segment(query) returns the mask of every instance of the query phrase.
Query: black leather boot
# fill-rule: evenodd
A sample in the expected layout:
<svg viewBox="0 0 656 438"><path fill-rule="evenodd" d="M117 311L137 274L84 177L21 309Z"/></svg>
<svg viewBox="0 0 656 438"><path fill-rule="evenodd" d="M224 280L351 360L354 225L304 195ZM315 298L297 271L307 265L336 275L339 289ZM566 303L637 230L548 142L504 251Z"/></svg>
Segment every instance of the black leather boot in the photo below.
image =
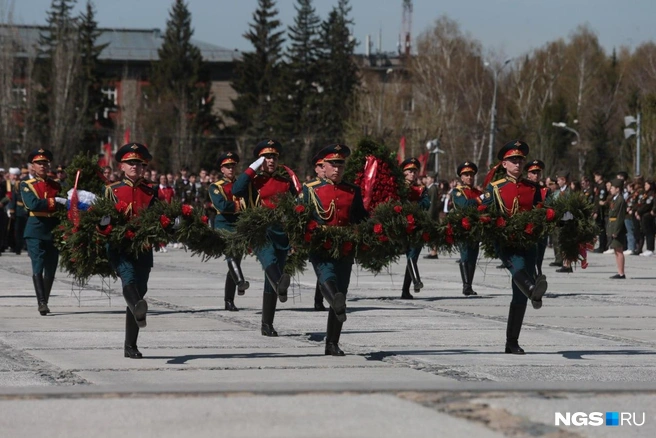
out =
<svg viewBox="0 0 656 438"><path fill-rule="evenodd" d="M506 343L505 348L505 353L512 354L525 354L524 350L519 346L518 341L526 309L526 305L511 304L510 307L507 325Z"/></svg>
<svg viewBox="0 0 656 438"><path fill-rule="evenodd" d="M277 302L277 298L275 294L269 293L264 293L263 296L262 317L262 321L261 332L263 336L276 337L279 335L274 328L273 324Z"/></svg>
<svg viewBox="0 0 656 438"><path fill-rule="evenodd" d="M239 309L234 305L234 301L235 293L237 286L233 278L228 274L225 281L224 294L225 310L232 311L238 311Z"/></svg>
<svg viewBox="0 0 656 438"><path fill-rule="evenodd" d="M338 291L337 286L334 281L329 280L325 282L320 285L321 290L324 297L330 306L334 311L338 320L343 323L347 319L346 312L346 299L345 294Z"/></svg>
<svg viewBox="0 0 656 438"><path fill-rule="evenodd" d="M472 288L474 275L475 275L476 266L476 262L475 261L473 262L468 262L466 265L466 269L467 271L470 288L470 295L474 295L472 296L479 295Z"/></svg>
<svg viewBox="0 0 656 438"><path fill-rule="evenodd" d="M401 299L412 299L414 298L410 292L409 290L412 282L412 278L407 265L406 267L402 289Z"/></svg>
<svg viewBox="0 0 656 438"><path fill-rule="evenodd" d="M132 312L129 307L126 310L126 322L124 350L124 356L133 359L138 359L142 358L142 354L139 351L137 347L137 340L139 332L139 327Z"/></svg>
<svg viewBox="0 0 656 438"><path fill-rule="evenodd" d="M52 277L44 276L44 291L46 306L49 302L49 299L51 291L54 281L54 276Z"/></svg>
<svg viewBox="0 0 656 438"><path fill-rule="evenodd" d="M459 264L460 271L463 284L463 289L462 291L463 295L468 296L472 295L472 292L470 280L469 280L467 267L464 262L461 261Z"/></svg>
<svg viewBox="0 0 656 438"><path fill-rule="evenodd" d="M141 296L135 283L126 285L123 289L123 295L130 310L134 316L134 318L138 327L142 328L146 327L146 316L148 308L147 303Z"/></svg>
<svg viewBox="0 0 656 438"><path fill-rule="evenodd" d="M513 281L518 287L522 293L530 299L536 309L540 308L542 303L542 298L548 287L546 277L539 277L534 281L526 270L522 269L513 275Z"/></svg>
<svg viewBox="0 0 656 438"><path fill-rule="evenodd" d="M46 302L45 295L45 289L44 280L42 274L33 274L33 281L36 295L38 304L38 309L39 313L43 316L47 315L50 311Z"/></svg>
<svg viewBox="0 0 656 438"><path fill-rule="evenodd" d="M250 287L250 282L246 281L243 275L240 265L236 260L232 258L228 258L227 262L229 270L229 274L236 285L238 290L238 295L244 295L246 290Z"/></svg>
<svg viewBox="0 0 656 438"><path fill-rule="evenodd" d="M332 308L329 311L327 326L326 339L325 355L340 356L344 356L345 354L338 345L342 327L343 323L338 320L337 316Z"/></svg>
<svg viewBox="0 0 656 438"><path fill-rule="evenodd" d="M274 289L275 292L278 296L281 303L287 302L287 290L289 287L291 279L289 275L281 271L280 267L275 264L270 264L265 270L265 274L268 280Z"/></svg>
<svg viewBox="0 0 656 438"><path fill-rule="evenodd" d="M414 291L416 293L420 292L420 291L424 286L421 280L417 264L415 260L409 258L407 261L407 268L406 272L409 273L412 280Z"/></svg>
<svg viewBox="0 0 656 438"><path fill-rule="evenodd" d="M317 311L325 311L327 310L323 303L323 294L322 296L320 285L318 281L317 282L315 290L314 305L314 310Z"/></svg>

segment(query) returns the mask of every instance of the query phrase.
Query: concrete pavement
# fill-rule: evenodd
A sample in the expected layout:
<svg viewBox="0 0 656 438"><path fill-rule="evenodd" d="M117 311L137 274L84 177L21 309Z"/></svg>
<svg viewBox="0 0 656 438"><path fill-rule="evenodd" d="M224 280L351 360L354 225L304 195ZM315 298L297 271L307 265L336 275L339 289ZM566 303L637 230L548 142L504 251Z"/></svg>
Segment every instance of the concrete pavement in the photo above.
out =
<svg viewBox="0 0 656 438"><path fill-rule="evenodd" d="M202 436L338 436L656 436L656 391L655 258L627 256L627 280L609 280L615 272L613 256L591 254L589 268L562 275L544 266L550 286L541 311L528 308L520 340L527 356L503 355L506 320L510 298L510 278L507 271L495 269L497 260L480 259L474 283L479 297L463 297L455 255L440 255L440 259L418 261L425 288L412 302L399 299L404 267L400 264L377 276L355 268L349 293L349 312L340 343L348 356L335 358L322 355L327 314L312 311L315 280L311 268L295 279L289 302L279 305L274 324L281 337L268 339L259 334L262 270L252 257L242 263L251 288L235 301L241 312L224 312L222 288L227 270L224 261L203 262L180 249L156 254L150 283L148 327L140 332L139 347L145 357L141 361L122 358L125 305L117 282L104 287L96 278L80 293L61 272L55 282L50 302L52 314L41 318L36 309L28 257L4 253L0 260L0 413L0 429L10 436L36 436L47 427L47 436L120 436L132 430L135 412L142 412L136 436L172 436L186 433ZM592 412L597 410L646 413L644 426L555 426L555 412Z"/></svg>

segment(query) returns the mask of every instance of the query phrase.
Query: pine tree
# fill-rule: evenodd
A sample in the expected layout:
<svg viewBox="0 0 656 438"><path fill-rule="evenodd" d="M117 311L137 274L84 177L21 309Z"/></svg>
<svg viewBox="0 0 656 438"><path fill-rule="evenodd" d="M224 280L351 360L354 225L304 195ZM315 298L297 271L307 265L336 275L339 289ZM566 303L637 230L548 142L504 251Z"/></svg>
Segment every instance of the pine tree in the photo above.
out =
<svg viewBox="0 0 656 438"><path fill-rule="evenodd" d="M208 128L207 123L212 124L211 106L213 101L209 89L209 82L203 82L203 62L200 50L190 41L194 31L191 26L191 15L186 4L181 0L176 0L170 12L162 46L158 50L159 60L153 64L152 83L162 108L157 109L162 118L161 122L169 125L168 139L162 139L168 151L162 151L161 157L168 156L172 167L177 170L184 165L196 165L195 161L203 132ZM169 115L173 115L173 122L166 120Z"/></svg>
<svg viewBox="0 0 656 438"><path fill-rule="evenodd" d="M250 30L243 35L253 46L254 51L242 53L242 59L235 64L235 76L231 85L239 97L232 100L234 110L227 112L236 124L235 129L239 140L238 149L242 150L245 145L250 146L259 140L272 134L269 123L272 119L272 111L275 97L281 95L276 92L284 39L283 32L278 30L281 24L277 17L278 11L275 7L275 0L258 0L258 7L253 14L253 23L249 24Z"/></svg>
<svg viewBox="0 0 656 438"><path fill-rule="evenodd" d="M78 46L78 20L70 14L77 0L52 0L47 20L47 29L40 35L39 46L42 57L36 73L36 79L42 90L37 97L37 115L31 122L32 127L38 130L35 141L41 144L49 144L57 162L63 162L72 158L76 151L68 146L72 144L77 145L81 136L79 127L76 123L80 91L78 81L80 62Z"/></svg>
<svg viewBox="0 0 656 438"><path fill-rule="evenodd" d="M348 118L359 82L358 69L353 58L356 41L350 33L349 26L353 26L353 22L348 16L351 9L348 0L339 0L338 4L330 13L327 19L322 23L321 38L323 44L322 56L320 62L324 98L323 117L321 128L326 137L336 142L344 140L345 122Z"/></svg>
<svg viewBox="0 0 656 438"><path fill-rule="evenodd" d="M277 137L286 142L285 159L289 162L298 163L297 171L305 172L311 151L319 145L317 137L317 124L321 118L321 94L323 90L318 62L320 54L320 19L316 14L311 0L299 0L295 7L297 14L294 20L294 25L289 27L288 32L290 43L286 52L286 62L282 64L277 98L274 102L272 128L279 133Z"/></svg>
<svg viewBox="0 0 656 438"><path fill-rule="evenodd" d="M98 24L95 18L95 9L91 1L87 1L85 11L79 16L79 25L80 71L80 79L82 90L80 101L80 122L83 132L82 142L77 150L84 151L97 152L99 146L105 138L104 134L111 131L113 124L112 120L104 115L104 108L113 107L113 102L109 102L102 92L102 85L103 79L98 58L108 44L97 44L97 40L101 33L98 29Z"/></svg>

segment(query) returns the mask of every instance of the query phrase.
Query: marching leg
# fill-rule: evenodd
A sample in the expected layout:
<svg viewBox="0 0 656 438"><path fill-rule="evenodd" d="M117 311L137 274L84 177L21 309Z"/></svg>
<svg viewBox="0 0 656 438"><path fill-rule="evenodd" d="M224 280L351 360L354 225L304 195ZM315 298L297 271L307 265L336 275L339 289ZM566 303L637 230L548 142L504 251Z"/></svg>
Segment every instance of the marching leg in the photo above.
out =
<svg viewBox="0 0 656 438"><path fill-rule="evenodd" d="M333 280L329 280L321 284L321 290L324 297L340 322L344 322L347 318L346 313L346 301L345 294L339 292L336 284Z"/></svg>
<svg viewBox="0 0 656 438"><path fill-rule="evenodd" d="M466 265L467 273L467 277L469 281L469 289L470 295L474 295L472 296L479 295L472 289L473 280L476 268L476 263L475 261L473 262L468 262Z"/></svg>
<svg viewBox="0 0 656 438"><path fill-rule="evenodd" d="M236 311L240 310L234 305L235 292L237 288L237 285L231 275L226 276L224 290L224 294L225 310L232 311Z"/></svg>
<svg viewBox="0 0 656 438"><path fill-rule="evenodd" d="M265 270L265 274L271 285L282 303L287 302L287 290L289 287L291 279L289 275L282 272L280 267L276 263L268 265Z"/></svg>
<svg viewBox="0 0 656 438"><path fill-rule="evenodd" d="M413 295L409 292L410 285L412 281L411 275L409 272L409 268L410 267L406 266L404 280L402 288L402 292L401 299L414 299Z"/></svg>
<svg viewBox="0 0 656 438"><path fill-rule="evenodd" d="M323 296L321 292L321 289L319 281L317 280L315 291L314 304L314 310L317 311L325 311L327 310L323 303Z"/></svg>
<svg viewBox="0 0 656 438"><path fill-rule="evenodd" d="M229 270L229 274L236 285L238 290L238 295L244 295L246 290L250 287L250 283L244 279L243 272L242 272L239 261L232 258L228 258L227 262Z"/></svg>
<svg viewBox="0 0 656 438"><path fill-rule="evenodd" d="M512 354L525 354L524 350L519 346L518 341L526 309L526 305L516 304L511 304L510 307L507 326L505 353Z"/></svg>
<svg viewBox="0 0 656 438"><path fill-rule="evenodd" d="M338 345L342 327L343 323L338 320L337 316L332 308L330 308L329 311L327 326L325 355L340 356L344 356L345 354Z"/></svg>
<svg viewBox="0 0 656 438"><path fill-rule="evenodd" d="M136 284L131 283L123 287L123 295L130 310L133 315L137 325L141 328L146 327L146 316L148 308L147 302L143 299L139 292Z"/></svg>
<svg viewBox="0 0 656 438"><path fill-rule="evenodd" d="M132 312L129 307L126 310L126 328L125 335L124 352L124 356L133 359L138 359L142 358L142 354L139 351L137 347L137 340L139 332L139 327Z"/></svg>
<svg viewBox="0 0 656 438"><path fill-rule="evenodd" d="M33 281L36 295L38 304L38 309L39 313L43 316L47 315L50 311L47 305L45 295L45 289L44 280L42 274L33 274Z"/></svg>
<svg viewBox="0 0 656 438"><path fill-rule="evenodd" d="M413 285L415 293L418 293L424 286L421 280L420 275L416 261L412 258L409 257L407 260L407 271L410 275Z"/></svg>
<svg viewBox="0 0 656 438"><path fill-rule="evenodd" d="M277 298L275 294L263 292L262 322L261 332L263 336L276 337L279 335L274 328L273 324L277 302Z"/></svg>
<svg viewBox="0 0 656 438"><path fill-rule="evenodd" d="M531 300L532 304L535 309L541 308L542 304L542 298L547 289L548 285L546 280L543 276L534 281L525 269L522 269L513 275L513 281L524 295Z"/></svg>

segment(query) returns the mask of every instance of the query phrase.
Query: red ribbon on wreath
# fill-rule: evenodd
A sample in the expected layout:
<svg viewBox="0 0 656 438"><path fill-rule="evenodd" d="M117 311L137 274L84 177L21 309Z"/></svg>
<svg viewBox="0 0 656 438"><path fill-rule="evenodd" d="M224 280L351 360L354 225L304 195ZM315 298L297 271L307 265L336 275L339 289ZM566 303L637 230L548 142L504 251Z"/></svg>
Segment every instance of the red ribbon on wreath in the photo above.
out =
<svg viewBox="0 0 656 438"><path fill-rule="evenodd" d="M375 156L370 155L367 156L363 173L363 185L362 189L363 195L363 201L365 209L368 211L372 201L373 195L373 188L377 171L378 165L378 161Z"/></svg>

